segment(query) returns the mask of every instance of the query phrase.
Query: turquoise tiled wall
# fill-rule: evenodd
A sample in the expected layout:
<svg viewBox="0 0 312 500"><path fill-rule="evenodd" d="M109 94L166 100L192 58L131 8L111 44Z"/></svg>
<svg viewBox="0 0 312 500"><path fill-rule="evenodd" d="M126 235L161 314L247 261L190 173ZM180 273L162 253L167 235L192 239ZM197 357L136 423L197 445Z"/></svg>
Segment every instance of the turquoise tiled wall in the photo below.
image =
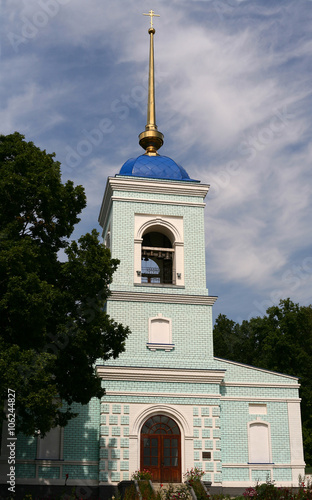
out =
<svg viewBox="0 0 312 500"><path fill-rule="evenodd" d="M247 424L248 422L257 420L257 415L249 415L249 402L229 401L221 401L221 408L222 449L222 461L225 463L248 463L248 445ZM286 403L272 402L267 402L267 415L259 415L262 421L269 422L271 430L272 458L273 463L289 463L290 459L290 447L288 425L288 412Z"/></svg>
<svg viewBox="0 0 312 500"><path fill-rule="evenodd" d="M272 479L271 476L271 472L268 468L268 470L252 470L252 482L254 483L261 482L265 482Z"/></svg>
<svg viewBox="0 0 312 500"><path fill-rule="evenodd" d="M274 470L274 480L277 481L292 481L292 472L291 468L279 468Z"/></svg>
<svg viewBox="0 0 312 500"><path fill-rule="evenodd" d="M100 413L100 401L94 397L89 404L84 406L80 405L72 405L73 411L79 412L79 416L71 420L64 430L64 460L98 460L99 456L99 449L98 445L99 437Z"/></svg>
<svg viewBox="0 0 312 500"><path fill-rule="evenodd" d="M36 474L36 466L31 464L16 464L16 477L19 478L34 478Z"/></svg>
<svg viewBox="0 0 312 500"><path fill-rule="evenodd" d="M215 357L212 368L221 369L227 370L226 371L224 379L225 381L257 382L261 383L270 383L275 382L279 384L283 383L292 384L296 384L299 380L295 377L291 377L260 369L255 368L251 366L243 365L238 364L227 360L222 360ZM298 393L298 389L294 389L293 397ZM230 390L228 386L226 389Z"/></svg>
<svg viewBox="0 0 312 500"><path fill-rule="evenodd" d="M37 448L37 439L36 437L26 436L22 434L17 435L16 454L16 458L19 459L31 458L34 459L36 458Z"/></svg>
<svg viewBox="0 0 312 500"><path fill-rule="evenodd" d="M77 479L82 479L97 480L98 478L98 466L96 465L79 465L81 464L74 465L70 465L64 464L63 467L63 479L65 479L67 473L69 475L70 480Z"/></svg>
<svg viewBox="0 0 312 500"><path fill-rule="evenodd" d="M162 393L164 392L176 395L180 393L188 393L193 398L194 393L206 395L208 394L215 395L219 395L219 387L217 384L185 383L164 382L136 381L110 380L108 386L108 380L104 380L103 384L112 391L118 391L123 390L127 392L132 392L135 398L138 392L145 392L149 393L156 392ZM128 422L128 420L112 418L110 417L109 423L113 424L117 422ZM204 419L206 423L206 419L198 418L199 425L200 427ZM207 419L208 424L212 420Z"/></svg>
<svg viewBox="0 0 312 500"><path fill-rule="evenodd" d="M38 469L38 476L39 478L50 479L59 479L60 477L60 467L53 467L43 466L39 466Z"/></svg>
<svg viewBox="0 0 312 500"><path fill-rule="evenodd" d="M223 481L236 481L234 482L241 481L245 481L249 482L249 469L247 468L232 468L234 467L229 468L223 467L222 473L223 475Z"/></svg>
<svg viewBox="0 0 312 500"><path fill-rule="evenodd" d="M110 360L105 363L109 365L130 366L178 367L204 369L212 362L213 354L212 335L208 335L212 328L211 306L197 305L192 305L127 302L119 301L108 301L107 311L109 315L130 328L131 332L126 342L126 351L115 360ZM160 312L164 317L172 319L172 343L176 345L170 353L163 350L151 351L147 348L148 336L148 319L158 315Z"/></svg>
<svg viewBox="0 0 312 500"><path fill-rule="evenodd" d="M112 290L134 290L133 279L134 233L134 214L146 214L168 216L183 216L184 228L184 240L185 290L175 290L174 293L190 293L198 295L207 293L206 285L205 262L204 217L204 211L202 207L158 204L141 203L137 203L134 198L134 193L129 192L117 193L113 194L120 194L124 197L127 197L129 201L113 201L112 224L112 239L111 250L113 258L118 258L121 262L117 271L114 275ZM196 197L186 197L182 196L178 201L187 202L189 201L202 203L203 199ZM162 196L157 194L157 198L167 200L174 201L177 197L170 195L166 195ZM144 198L148 198L155 199L155 195L144 193ZM149 287L148 290L151 291L155 287Z"/></svg>

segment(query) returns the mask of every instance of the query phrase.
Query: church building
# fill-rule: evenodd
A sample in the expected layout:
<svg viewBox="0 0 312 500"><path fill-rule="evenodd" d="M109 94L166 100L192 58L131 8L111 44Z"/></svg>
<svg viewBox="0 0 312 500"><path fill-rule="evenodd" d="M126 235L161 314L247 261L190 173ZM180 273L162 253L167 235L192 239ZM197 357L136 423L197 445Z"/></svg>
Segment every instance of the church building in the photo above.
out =
<svg viewBox="0 0 312 500"><path fill-rule="evenodd" d="M216 297L209 295L206 283L204 208L209 186L191 178L187 172L172 159L157 153L163 143L163 134L157 130L155 114L153 10L151 12L148 110L146 127L138 138L144 152L141 156L127 160L116 175L108 178L99 217L105 245L110 248L112 257L121 260L111 286L111 294L107 302L107 314L130 329L125 350L116 360L97 361L97 372L107 393L101 400L92 400L87 406L77 407L80 415L63 429L53 429L46 438L18 437L17 483L29 485L63 485L68 474L67 485L109 491L121 481L130 480L134 470L150 469L154 481L161 483L182 482L186 470L197 467L204 471L203 481L211 481L211 492L216 488L226 493L231 488L245 488L267 480L275 481L276 486L298 486L298 475L304 476L304 465L301 430L299 387L297 378L213 357L212 310ZM1 481L6 482L6 451L1 449Z"/></svg>

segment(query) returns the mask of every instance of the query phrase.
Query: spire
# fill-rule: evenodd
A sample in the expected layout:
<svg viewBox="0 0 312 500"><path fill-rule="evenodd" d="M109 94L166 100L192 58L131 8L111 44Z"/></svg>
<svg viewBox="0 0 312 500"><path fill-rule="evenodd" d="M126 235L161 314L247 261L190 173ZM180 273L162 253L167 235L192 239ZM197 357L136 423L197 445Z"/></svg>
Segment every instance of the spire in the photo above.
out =
<svg viewBox="0 0 312 500"><path fill-rule="evenodd" d="M155 30L153 26L153 17L159 17L159 15L155 14L152 9L148 14L142 14L150 16L151 21L151 25L148 31L150 35L150 44L149 67L148 101L147 108L147 123L145 127L145 131L139 135L139 143L144 150L145 148L147 155L152 156L157 155L157 151L163 144L163 134L157 130L155 107L155 90L154 67L154 44L153 37L155 33Z"/></svg>

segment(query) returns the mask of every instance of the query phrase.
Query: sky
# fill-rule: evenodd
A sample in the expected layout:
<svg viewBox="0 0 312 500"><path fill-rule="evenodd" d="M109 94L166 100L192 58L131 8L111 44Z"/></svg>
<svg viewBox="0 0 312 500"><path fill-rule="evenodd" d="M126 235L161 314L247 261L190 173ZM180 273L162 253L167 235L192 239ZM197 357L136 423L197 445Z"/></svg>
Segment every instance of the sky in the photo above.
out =
<svg viewBox="0 0 312 500"><path fill-rule="evenodd" d="M87 197L87 206L73 235L75 239L94 228L101 231L97 221L107 176L116 175L125 161L144 153L138 143L138 134L144 130L146 122L149 18L142 15L152 9L161 16L155 19L156 122L166 141L159 153L170 157L185 168L190 177L210 185L205 208L207 278L208 294L219 297L213 309L215 319L220 313L237 322L265 314L266 309L288 297L301 305L311 305L312 265L312 177L311 173L312 69L312 0L306 0L126 0L2 0L0 115L1 134L6 135L17 131L61 162L62 178L84 186Z"/></svg>

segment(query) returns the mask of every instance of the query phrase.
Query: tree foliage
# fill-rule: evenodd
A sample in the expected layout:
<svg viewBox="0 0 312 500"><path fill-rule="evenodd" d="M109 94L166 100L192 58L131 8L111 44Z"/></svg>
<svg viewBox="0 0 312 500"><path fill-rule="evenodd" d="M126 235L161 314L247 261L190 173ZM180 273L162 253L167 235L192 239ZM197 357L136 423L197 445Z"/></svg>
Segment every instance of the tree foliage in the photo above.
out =
<svg viewBox="0 0 312 500"><path fill-rule="evenodd" d="M301 409L302 417L305 458L307 465L312 466L312 379L311 375L312 357L312 306L300 306L289 299L279 301L279 305L268 308L264 317L252 318L248 321L243 321L241 325L229 319L224 315L220 315L216 320L214 330L214 340L215 356L298 377L301 385L300 392L302 400Z"/></svg>
<svg viewBox="0 0 312 500"><path fill-rule="evenodd" d="M110 258L110 253L98 239L98 234L95 230L80 237L79 242L69 240L75 226L79 221L78 215L87 204L83 186L74 186L71 181L61 183L60 164L53 160L54 155L42 151L31 142L26 142L18 132L7 136L0 136L0 360L0 400L5 401L8 388L16 390L17 428L29 435L39 431L43 435L56 425L64 425L76 414L70 409L73 402L85 404L93 397L101 397L105 392L95 372L95 359L116 358L124 349L124 343L129 333L128 328L114 322L104 311L105 302L109 294L108 286L120 261ZM66 261L60 261L59 253L61 249L66 255Z"/></svg>

